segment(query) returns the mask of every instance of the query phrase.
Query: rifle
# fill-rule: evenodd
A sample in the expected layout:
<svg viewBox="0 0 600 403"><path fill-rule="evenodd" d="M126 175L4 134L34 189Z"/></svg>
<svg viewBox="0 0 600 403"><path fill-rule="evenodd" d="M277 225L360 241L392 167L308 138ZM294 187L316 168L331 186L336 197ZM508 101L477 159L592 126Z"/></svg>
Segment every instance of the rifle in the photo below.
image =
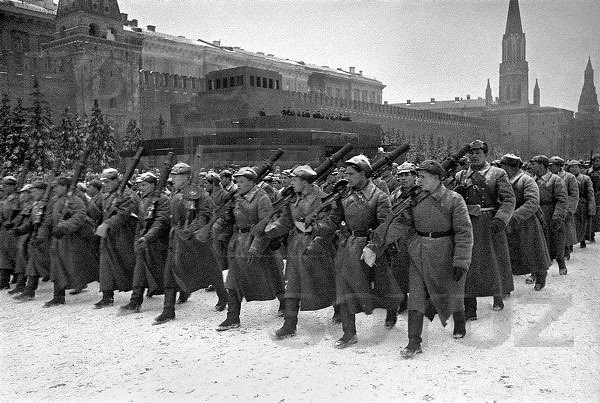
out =
<svg viewBox="0 0 600 403"><path fill-rule="evenodd" d="M230 191L223 199L221 203L214 210L210 220L202 228L195 232L195 236L198 241L203 242L207 240L213 225L220 217L224 209L228 206L230 201L234 198L236 191ZM270 171L274 162L278 160L284 153L283 149L278 149L274 154L264 161L262 165L255 170L257 174L257 179L253 182L259 183Z"/></svg>
<svg viewBox="0 0 600 403"><path fill-rule="evenodd" d="M68 207L69 201L77 187L78 180L84 170L86 165L86 161L91 152L91 148L87 147L82 153L74 168L73 176L67 190L65 202L62 209L62 219L65 220L68 213ZM50 187L51 183L47 186Z"/></svg>
<svg viewBox="0 0 600 403"><path fill-rule="evenodd" d="M392 164L399 156L407 152L410 148L409 144L405 143L390 152L385 154L371 165L371 173L367 177L375 177L388 166Z"/></svg>
<svg viewBox="0 0 600 403"><path fill-rule="evenodd" d="M169 152L167 158L164 162L164 165L162 170L154 192L155 198L152 204L148 210L145 225L144 231L142 236L148 232L152 226L156 215L156 210L158 206L159 199L167 183L168 178L171 170L174 164L175 156L173 152Z"/></svg>
<svg viewBox="0 0 600 403"><path fill-rule="evenodd" d="M48 203L49 202L52 190L52 183L54 182L56 174L60 165L61 161L57 159L53 164L52 168L48 176L47 181L47 186L40 200L39 199L39 204L32 219L33 226L34 226L32 239L36 239L41 225L45 217L46 212Z"/></svg>

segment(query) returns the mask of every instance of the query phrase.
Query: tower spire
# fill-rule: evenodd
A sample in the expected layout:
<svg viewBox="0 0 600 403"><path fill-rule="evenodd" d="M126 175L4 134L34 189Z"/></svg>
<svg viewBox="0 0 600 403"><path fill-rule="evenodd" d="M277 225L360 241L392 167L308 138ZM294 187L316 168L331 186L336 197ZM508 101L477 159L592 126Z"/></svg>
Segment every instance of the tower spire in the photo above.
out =
<svg viewBox="0 0 600 403"><path fill-rule="evenodd" d="M492 91L490 83L490 79L488 78L487 82L486 93L485 103L487 108L488 107L491 106L493 102Z"/></svg>
<svg viewBox="0 0 600 403"><path fill-rule="evenodd" d="M507 20L505 34L523 34L520 12L518 0L510 0Z"/></svg>
<svg viewBox="0 0 600 403"><path fill-rule="evenodd" d="M535 84L534 88L534 92L533 96L534 100L534 106L539 107L540 107L540 89L538 84L538 80L537 78Z"/></svg>
<svg viewBox="0 0 600 403"><path fill-rule="evenodd" d="M584 83L580 97L578 107L578 113L597 113L599 109L598 97L594 83L594 72L591 61L589 57L587 66L584 73Z"/></svg>

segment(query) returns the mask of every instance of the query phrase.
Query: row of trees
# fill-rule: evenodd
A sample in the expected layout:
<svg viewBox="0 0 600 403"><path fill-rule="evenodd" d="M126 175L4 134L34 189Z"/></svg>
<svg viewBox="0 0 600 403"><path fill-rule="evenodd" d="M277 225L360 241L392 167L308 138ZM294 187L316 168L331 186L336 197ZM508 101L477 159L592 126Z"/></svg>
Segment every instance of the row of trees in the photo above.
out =
<svg viewBox="0 0 600 403"><path fill-rule="evenodd" d="M5 93L0 102L0 165L3 172L17 172L26 160L29 160L29 171L41 173L49 169L56 160L60 161L60 170L65 171L71 170L84 148L91 147L91 152L87 164L91 171L97 172L108 166L118 162L119 155L114 130L105 120L96 99L90 116L73 114L69 109L64 110L58 123L53 122L49 106L36 81L30 97L30 103L27 107L19 97L13 105ZM141 132L135 120L131 120L128 126L121 151L128 151L136 148L142 138Z"/></svg>

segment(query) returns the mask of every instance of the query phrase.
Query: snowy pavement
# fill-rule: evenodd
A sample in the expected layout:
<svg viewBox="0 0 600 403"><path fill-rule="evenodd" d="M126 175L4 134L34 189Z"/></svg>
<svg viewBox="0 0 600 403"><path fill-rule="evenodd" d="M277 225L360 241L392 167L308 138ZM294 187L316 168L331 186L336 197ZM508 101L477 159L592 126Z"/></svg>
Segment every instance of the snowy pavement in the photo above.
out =
<svg viewBox="0 0 600 403"><path fill-rule="evenodd" d="M407 344L407 314L401 316L392 331L384 328L385 311L379 310L370 316L356 315L359 343L344 350L333 349L333 343L342 335L341 326L330 323L332 309L300 313L297 337L275 342L271 335L283 322L276 315L278 305L275 301L242 303L241 329L220 333L214 330L226 315L212 311L217 295L202 290L193 294L187 304L177 306L176 321L152 327L153 318L161 312L162 297L147 298L140 313L117 317L118 306L128 303L129 293L116 293L114 307L97 310L91 307L100 297L97 283L91 284L86 292L75 296L67 295L67 305L42 310L42 303L52 298L51 283L42 283L34 301L19 304L3 291L0 296L0 401L117 402L240 401L292 402L297 401L377 401L546 402L561 401L600 402L600 307L597 296L600 291L600 244L590 244L586 250L576 247L568 266L568 276L559 276L556 263L551 267L546 288L538 293L525 283L525 276L515 276L515 289L500 313L491 311L492 298L479 298L478 321L467 323L467 338L457 341L452 338L452 324L443 329L437 318L424 329L424 353L411 360L402 359L398 351Z"/></svg>

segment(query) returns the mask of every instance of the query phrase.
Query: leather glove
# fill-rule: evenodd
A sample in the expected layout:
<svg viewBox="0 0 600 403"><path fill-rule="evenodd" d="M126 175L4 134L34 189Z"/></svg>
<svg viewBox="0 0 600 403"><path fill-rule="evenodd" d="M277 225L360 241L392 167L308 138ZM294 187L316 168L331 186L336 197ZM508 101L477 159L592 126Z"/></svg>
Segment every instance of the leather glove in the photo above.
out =
<svg viewBox="0 0 600 403"><path fill-rule="evenodd" d="M4 228L8 230L12 229L15 225L14 223L9 221L10 222L7 222L3 224Z"/></svg>
<svg viewBox="0 0 600 403"><path fill-rule="evenodd" d="M453 279L456 283L457 282L461 279L463 275L466 271L467 270L461 267L453 267Z"/></svg>
<svg viewBox="0 0 600 403"><path fill-rule="evenodd" d="M551 223L550 227L553 231L557 231L561 229L563 226L563 220L557 218L553 218L551 221Z"/></svg>
<svg viewBox="0 0 600 403"><path fill-rule="evenodd" d="M185 228L180 231L180 236L182 239L187 240L191 239L193 235L193 233L190 229L186 228Z"/></svg>
<svg viewBox="0 0 600 403"><path fill-rule="evenodd" d="M506 226L506 225L502 220L498 218L494 218L491 223L491 229L493 233L498 233L505 230Z"/></svg>
<svg viewBox="0 0 600 403"><path fill-rule="evenodd" d="M53 236L56 238L62 238L66 233L66 232L63 228L59 227L55 227L57 228L53 228L52 232L52 236Z"/></svg>
<svg viewBox="0 0 600 403"><path fill-rule="evenodd" d="M376 254L369 246L365 246L362 251L361 258L369 267L373 267L375 263L376 259Z"/></svg>
<svg viewBox="0 0 600 403"><path fill-rule="evenodd" d="M135 249L141 249L147 247L147 239L143 236L137 240L134 246L135 246Z"/></svg>

